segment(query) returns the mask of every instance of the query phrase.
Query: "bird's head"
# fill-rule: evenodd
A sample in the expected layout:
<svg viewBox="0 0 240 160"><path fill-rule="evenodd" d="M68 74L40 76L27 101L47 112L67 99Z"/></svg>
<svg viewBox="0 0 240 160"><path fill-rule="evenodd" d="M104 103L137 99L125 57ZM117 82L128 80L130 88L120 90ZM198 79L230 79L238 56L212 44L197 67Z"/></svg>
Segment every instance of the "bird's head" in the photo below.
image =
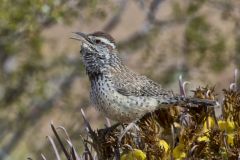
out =
<svg viewBox="0 0 240 160"><path fill-rule="evenodd" d="M85 66L88 73L100 73L110 69L108 68L114 65L118 65L116 64L121 62L120 61L117 55L116 43L115 42L112 36L104 32L102 32L98 31L90 34L86 34L81 32L73 32L77 35L76 36L71 38L82 41L82 45L80 53L82 54L83 58L83 62Z"/></svg>

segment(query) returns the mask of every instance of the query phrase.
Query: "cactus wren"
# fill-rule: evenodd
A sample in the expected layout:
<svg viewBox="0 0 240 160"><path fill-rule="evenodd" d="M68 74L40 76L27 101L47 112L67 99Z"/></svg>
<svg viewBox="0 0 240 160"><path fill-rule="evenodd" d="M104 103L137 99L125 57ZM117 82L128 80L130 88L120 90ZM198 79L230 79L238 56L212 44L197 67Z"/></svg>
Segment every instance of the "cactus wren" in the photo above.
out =
<svg viewBox="0 0 240 160"><path fill-rule="evenodd" d="M130 122L142 117L145 113L153 111L160 108L175 104L185 103L200 104L211 105L211 106L215 105L215 101L197 99L188 97L176 96L170 91L164 89L157 83L149 79L145 76L140 75L128 69L122 62L118 55L118 51L114 39L109 34L102 32L98 32L87 34L79 32L74 33L78 36L73 38L82 41L82 46L80 52L83 58L84 65L91 84L90 98L98 110L103 113L110 119L120 122Z"/></svg>

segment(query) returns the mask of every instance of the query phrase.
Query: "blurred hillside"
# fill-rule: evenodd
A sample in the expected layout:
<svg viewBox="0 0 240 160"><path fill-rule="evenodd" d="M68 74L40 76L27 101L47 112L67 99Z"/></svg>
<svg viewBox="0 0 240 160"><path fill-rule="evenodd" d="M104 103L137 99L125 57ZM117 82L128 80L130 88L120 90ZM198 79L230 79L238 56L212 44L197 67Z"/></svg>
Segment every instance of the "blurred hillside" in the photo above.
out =
<svg viewBox="0 0 240 160"><path fill-rule="evenodd" d="M20 1L6 0L0 0L0 107L0 159L24 159L30 156L37 160L43 151L50 158L50 146L45 136L51 134L49 125L51 121L66 128L76 145L81 145L79 134L84 134L80 112L80 108L84 108L88 118L95 128L103 126L104 118L90 104L88 95L89 87L88 79L84 70L79 52L80 48L80 43L69 39L74 31L79 31L87 33L102 30L110 33L117 41L121 55L126 64L134 71L144 74L167 87L177 92L177 79L180 74L191 83L189 90L198 86L212 85L219 86L218 88L228 88L228 84L233 81L233 72L235 68L240 69L240 2L235 0L187 0L183 1L177 0L135 0L131 1L125 0L47 0L24 0Z"/></svg>

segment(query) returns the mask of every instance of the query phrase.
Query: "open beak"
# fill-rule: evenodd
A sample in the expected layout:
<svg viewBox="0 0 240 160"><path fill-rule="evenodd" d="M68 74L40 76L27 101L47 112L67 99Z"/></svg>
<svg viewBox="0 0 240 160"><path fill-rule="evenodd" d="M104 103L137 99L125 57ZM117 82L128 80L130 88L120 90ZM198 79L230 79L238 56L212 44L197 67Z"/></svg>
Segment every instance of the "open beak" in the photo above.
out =
<svg viewBox="0 0 240 160"><path fill-rule="evenodd" d="M76 35L70 38L73 39L80 41L83 41L87 39L87 35L85 33L79 32L72 32Z"/></svg>
<svg viewBox="0 0 240 160"><path fill-rule="evenodd" d="M75 35L69 38L71 39L75 39L73 40L81 41L83 46L84 46L90 49L91 50L96 50L93 44L89 38L87 34L80 32L73 32L74 34Z"/></svg>
<svg viewBox="0 0 240 160"><path fill-rule="evenodd" d="M87 35L87 34L80 32L72 32L76 35L69 38L71 38L72 39L87 43L87 44L91 43Z"/></svg>

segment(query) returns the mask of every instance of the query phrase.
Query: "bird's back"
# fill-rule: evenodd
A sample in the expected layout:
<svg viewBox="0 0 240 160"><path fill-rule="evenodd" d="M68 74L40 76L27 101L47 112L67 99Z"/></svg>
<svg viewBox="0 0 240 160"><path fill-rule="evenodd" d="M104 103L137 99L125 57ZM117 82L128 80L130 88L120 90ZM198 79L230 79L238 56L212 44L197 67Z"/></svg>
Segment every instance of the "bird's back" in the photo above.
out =
<svg viewBox="0 0 240 160"><path fill-rule="evenodd" d="M121 94L126 96L147 97L158 97L173 96L173 92L168 90L163 89L160 84L157 83L145 76L141 75L129 70L129 69L125 67L123 72L122 70L121 73L115 74L112 78L112 79L114 83L115 90Z"/></svg>

